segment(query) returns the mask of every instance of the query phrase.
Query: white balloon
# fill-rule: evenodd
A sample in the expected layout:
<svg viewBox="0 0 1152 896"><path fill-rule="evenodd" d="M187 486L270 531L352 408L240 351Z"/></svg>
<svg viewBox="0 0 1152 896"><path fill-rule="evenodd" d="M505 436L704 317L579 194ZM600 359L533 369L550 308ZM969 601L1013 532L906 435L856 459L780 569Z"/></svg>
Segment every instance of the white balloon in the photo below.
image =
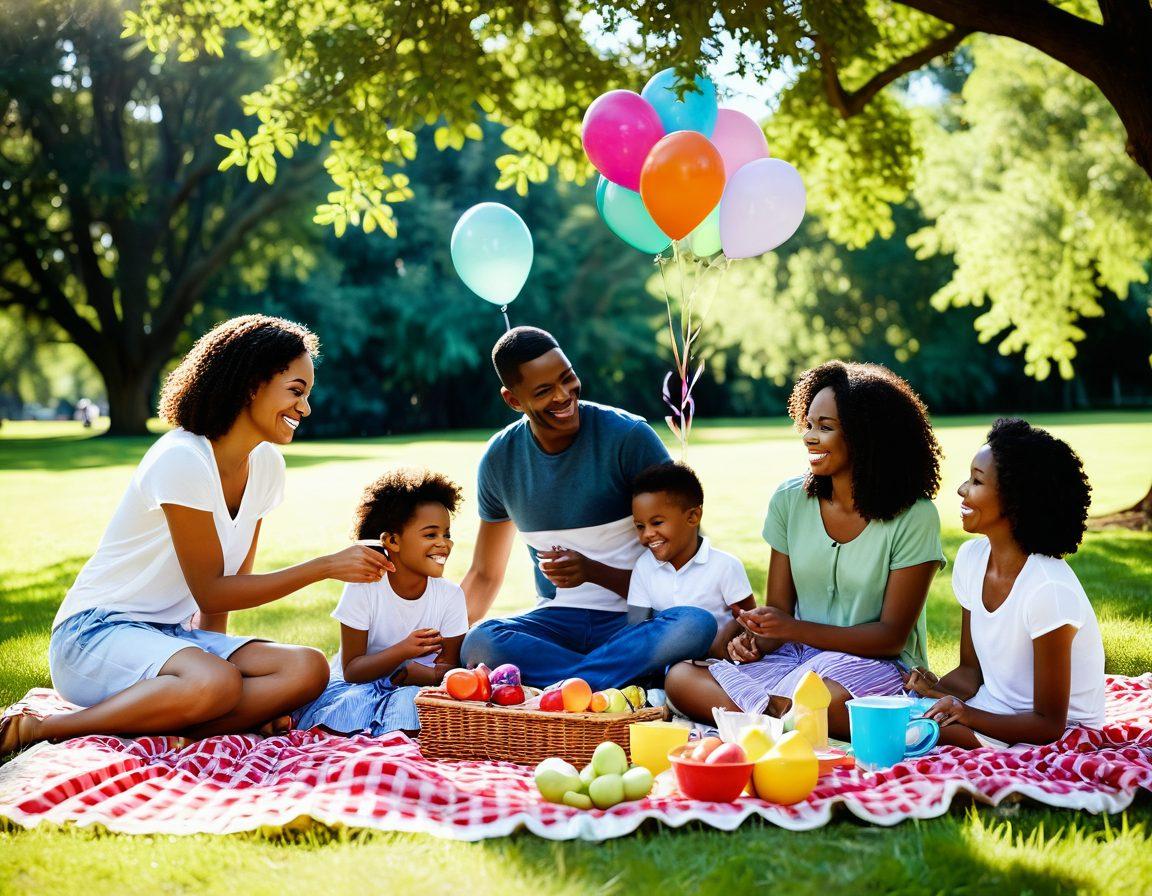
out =
<svg viewBox="0 0 1152 896"><path fill-rule="evenodd" d="M732 175L725 187L720 204L720 233L724 255L733 259L753 257L778 247L795 233L803 219L806 205L806 193L801 177L794 167L780 159L766 158L748 162Z"/></svg>

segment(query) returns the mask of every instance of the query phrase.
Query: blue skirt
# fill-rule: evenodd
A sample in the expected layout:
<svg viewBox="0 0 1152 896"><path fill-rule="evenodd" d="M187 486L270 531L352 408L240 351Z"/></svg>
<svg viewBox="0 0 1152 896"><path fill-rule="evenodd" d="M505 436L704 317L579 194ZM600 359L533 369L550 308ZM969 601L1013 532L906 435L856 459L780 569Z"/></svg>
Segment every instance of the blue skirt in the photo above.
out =
<svg viewBox="0 0 1152 896"><path fill-rule="evenodd" d="M364 683L349 683L339 678L332 678L325 690L317 699L294 714L296 728L304 729L320 726L341 734L365 732L373 737L399 730L414 731L420 728L414 698L421 689L417 686L393 686L385 679Z"/></svg>

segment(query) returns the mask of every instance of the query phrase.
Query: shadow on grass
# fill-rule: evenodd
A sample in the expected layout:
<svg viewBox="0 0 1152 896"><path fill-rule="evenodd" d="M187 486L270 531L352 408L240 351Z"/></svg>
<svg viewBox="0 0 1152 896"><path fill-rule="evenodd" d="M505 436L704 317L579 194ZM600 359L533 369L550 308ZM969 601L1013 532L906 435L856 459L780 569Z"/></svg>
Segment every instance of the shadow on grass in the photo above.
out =
<svg viewBox="0 0 1152 896"><path fill-rule="evenodd" d="M47 659L47 644L55 614L66 592L86 558L69 558L31 572L7 576L0 583L0 666L3 670L0 680L0 706L5 706L23 697L30 688L50 686Z"/></svg>

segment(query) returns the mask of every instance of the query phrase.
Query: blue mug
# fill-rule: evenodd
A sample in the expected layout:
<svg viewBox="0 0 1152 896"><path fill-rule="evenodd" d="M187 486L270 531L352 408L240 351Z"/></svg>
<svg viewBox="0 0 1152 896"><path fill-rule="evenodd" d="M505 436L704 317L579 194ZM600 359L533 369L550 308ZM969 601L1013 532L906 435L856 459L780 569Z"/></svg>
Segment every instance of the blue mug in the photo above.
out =
<svg viewBox="0 0 1152 896"><path fill-rule="evenodd" d="M934 720L923 718L911 719L914 701L901 696L867 696L846 701L849 713L852 746L857 765L864 770L873 771L893 766L904 759L922 756L936 746L940 731L939 726ZM924 732L917 735L916 730L920 729Z"/></svg>

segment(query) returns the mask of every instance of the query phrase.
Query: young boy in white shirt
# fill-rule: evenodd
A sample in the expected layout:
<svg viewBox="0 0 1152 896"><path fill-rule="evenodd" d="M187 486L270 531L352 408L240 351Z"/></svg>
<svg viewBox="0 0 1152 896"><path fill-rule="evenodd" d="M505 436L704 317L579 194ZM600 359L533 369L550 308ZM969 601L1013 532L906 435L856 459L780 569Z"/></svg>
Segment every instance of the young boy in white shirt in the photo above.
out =
<svg viewBox="0 0 1152 896"><path fill-rule="evenodd" d="M639 474L633 484L632 511L638 538L645 549L631 575L628 597L629 622L639 622L658 612L677 606L694 606L711 612L718 621L718 632L709 652L709 657L726 658L726 644L741 629L735 618L740 611L754 609L755 601L747 574L739 559L712 546L708 538L700 534L704 491L696 474L686 464L670 461L648 467Z"/></svg>

